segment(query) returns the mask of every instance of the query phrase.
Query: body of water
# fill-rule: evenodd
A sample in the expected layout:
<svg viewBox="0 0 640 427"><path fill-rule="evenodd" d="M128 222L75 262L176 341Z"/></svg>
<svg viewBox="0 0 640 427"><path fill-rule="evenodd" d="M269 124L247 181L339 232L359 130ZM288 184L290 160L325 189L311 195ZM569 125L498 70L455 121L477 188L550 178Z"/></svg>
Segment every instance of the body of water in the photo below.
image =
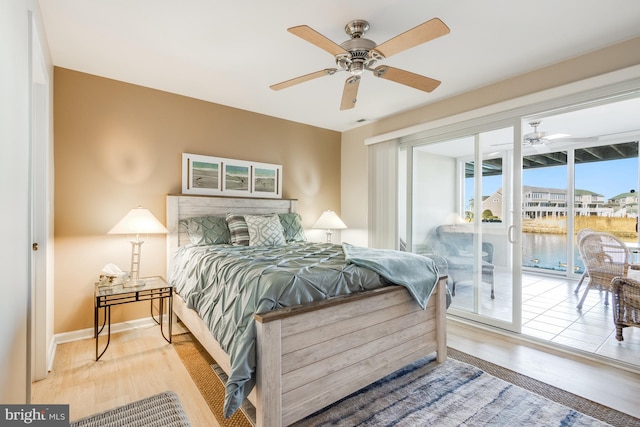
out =
<svg viewBox="0 0 640 427"><path fill-rule="evenodd" d="M522 266L559 271L567 271L568 262L566 252L567 244L567 234L528 233L522 233L523 245ZM576 247L574 255L575 272L581 274L584 270L584 265L581 260Z"/></svg>

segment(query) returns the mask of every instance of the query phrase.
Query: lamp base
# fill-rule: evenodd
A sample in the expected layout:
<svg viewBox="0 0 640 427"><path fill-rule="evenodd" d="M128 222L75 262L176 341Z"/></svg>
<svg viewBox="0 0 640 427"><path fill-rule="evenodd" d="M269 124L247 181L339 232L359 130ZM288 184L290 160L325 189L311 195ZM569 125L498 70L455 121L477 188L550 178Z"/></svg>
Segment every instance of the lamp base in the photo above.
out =
<svg viewBox="0 0 640 427"><path fill-rule="evenodd" d="M326 233L327 240L326 243L332 243L332 230L327 230Z"/></svg>

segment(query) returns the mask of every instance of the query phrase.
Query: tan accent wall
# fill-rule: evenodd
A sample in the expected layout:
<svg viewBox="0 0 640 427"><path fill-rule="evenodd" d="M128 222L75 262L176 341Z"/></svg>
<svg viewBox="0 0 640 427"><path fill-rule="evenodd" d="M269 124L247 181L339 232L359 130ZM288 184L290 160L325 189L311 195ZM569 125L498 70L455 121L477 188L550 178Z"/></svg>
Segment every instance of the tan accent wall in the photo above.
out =
<svg viewBox="0 0 640 427"><path fill-rule="evenodd" d="M355 244L366 245L368 241L367 234L367 223L368 189L367 180L368 172L367 149L364 142L367 138L448 117L564 85L640 64L640 37L638 37L606 48L499 82L372 123L342 134L342 210L343 220L349 224L350 229L343 232L343 239ZM425 95L427 103L429 95ZM446 81L446 75L441 79Z"/></svg>
<svg viewBox="0 0 640 427"><path fill-rule="evenodd" d="M140 205L150 210L161 222L165 222L165 195L181 193L181 154L185 152L283 165L283 196L298 200L298 210L302 215L305 228L309 229L324 210L331 209L340 212L340 133L245 111L62 68L54 68L55 241L55 334L93 327L93 285L105 264L113 262L125 270L129 269L131 246L126 237L106 234L130 209ZM141 275L165 275L165 236L151 235L142 246ZM112 323L150 316L148 303L137 303L114 307L112 311ZM308 230L310 239L321 241L325 236L320 230Z"/></svg>

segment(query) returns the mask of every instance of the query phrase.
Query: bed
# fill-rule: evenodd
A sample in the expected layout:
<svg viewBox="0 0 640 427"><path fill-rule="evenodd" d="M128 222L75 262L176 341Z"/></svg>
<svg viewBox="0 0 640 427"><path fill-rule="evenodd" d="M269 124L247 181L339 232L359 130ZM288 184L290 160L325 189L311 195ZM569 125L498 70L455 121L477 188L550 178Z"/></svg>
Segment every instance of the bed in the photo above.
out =
<svg viewBox="0 0 640 427"><path fill-rule="evenodd" d="M439 363L446 359L446 277L439 277L424 310L405 287L392 285L281 308L254 315L255 323L255 385L247 398L256 407L256 426L286 426L311 414L414 361L436 351ZM284 199L261 199L173 195L167 197L167 265L170 269L176 253L191 242L179 223L183 219L207 216L224 216L230 212L252 215L296 213L296 201ZM231 358L210 332L209 327L180 295L176 292L173 308L176 315L228 375L232 370Z"/></svg>

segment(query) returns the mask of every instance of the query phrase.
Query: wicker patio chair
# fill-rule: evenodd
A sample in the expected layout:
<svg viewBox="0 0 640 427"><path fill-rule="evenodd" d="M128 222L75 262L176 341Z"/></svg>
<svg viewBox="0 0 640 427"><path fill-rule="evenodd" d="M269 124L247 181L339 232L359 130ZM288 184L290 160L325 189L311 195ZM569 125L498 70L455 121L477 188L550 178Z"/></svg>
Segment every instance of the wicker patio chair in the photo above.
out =
<svg viewBox="0 0 640 427"><path fill-rule="evenodd" d="M582 254L580 250L580 242L585 235L595 232L595 230L588 228L581 228L576 234L576 240L580 254L581 259L582 258ZM573 293L579 293L580 288L584 280L588 278L588 274L586 268L585 269Z"/></svg>
<svg viewBox="0 0 640 427"><path fill-rule="evenodd" d="M577 308L581 309L588 293L590 289L595 288L605 291L605 305L608 305L608 292L611 291L611 282L616 277L627 276L627 271L632 259L631 253L627 246L618 238L608 233L600 232L593 232L584 236L580 242L580 250L589 280Z"/></svg>
<svg viewBox="0 0 640 427"><path fill-rule="evenodd" d="M615 277L612 282L613 318L616 329L616 340L623 341L622 329L631 326L640 327L640 282L632 278L626 277ZM640 269L640 266L635 265L630 268Z"/></svg>

